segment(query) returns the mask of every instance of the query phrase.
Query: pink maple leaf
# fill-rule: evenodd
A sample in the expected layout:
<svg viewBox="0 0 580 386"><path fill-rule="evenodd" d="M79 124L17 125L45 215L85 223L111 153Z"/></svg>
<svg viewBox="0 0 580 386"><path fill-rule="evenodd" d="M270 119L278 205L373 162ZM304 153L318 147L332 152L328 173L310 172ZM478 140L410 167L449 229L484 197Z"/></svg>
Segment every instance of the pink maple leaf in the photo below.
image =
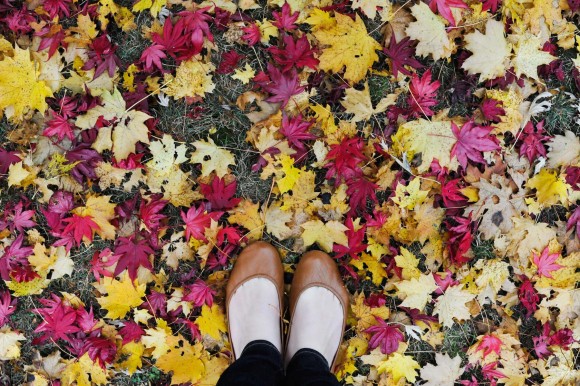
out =
<svg viewBox="0 0 580 386"><path fill-rule="evenodd" d="M432 274L435 281L438 287L434 292L435 294L442 295L446 291L448 287L453 286L459 284L459 282L453 278L453 273L448 269L444 272L433 272Z"/></svg>
<svg viewBox="0 0 580 386"><path fill-rule="evenodd" d="M290 35L285 35L283 38L283 44L279 47L271 47L267 50L272 53L273 58L277 64L281 65L283 73L291 70L293 66L299 68L308 67L315 70L319 62L319 60L314 57L314 49L312 49L305 34L295 41Z"/></svg>
<svg viewBox="0 0 580 386"><path fill-rule="evenodd" d="M451 123L453 135L457 138L457 142L453 146L451 152L451 156L456 156L461 166L466 169L468 159L478 163L486 163L483 158L481 152L486 151L490 151L500 149L498 141L495 137L490 136L490 132L494 129L490 126L479 126L474 121L470 120L460 128L453 122Z"/></svg>
<svg viewBox="0 0 580 386"><path fill-rule="evenodd" d="M47 122L47 127L43 130L43 135L48 137L51 136L56 136L60 142L65 137L69 138L71 141L74 139L73 126L66 118L57 113L54 113L53 118Z"/></svg>
<svg viewBox="0 0 580 386"><path fill-rule="evenodd" d="M522 283L518 289L518 297L521 303L527 311L527 317L531 316L538 308L538 302L540 301L540 297L538 293L535 289L532 282L524 275L522 278Z"/></svg>
<svg viewBox="0 0 580 386"><path fill-rule="evenodd" d="M70 7L72 4L72 0L45 0L42 2L42 6L47 13L50 17L50 19L54 19L57 15L61 18L70 17Z"/></svg>
<svg viewBox="0 0 580 386"><path fill-rule="evenodd" d="M283 118L279 132L285 136L292 147L297 150L305 150L306 147L302 141L314 139L317 137L308 131L312 125L311 121L304 120L301 115L290 117L285 113L283 113Z"/></svg>
<svg viewBox="0 0 580 386"><path fill-rule="evenodd" d="M523 138L519 151L519 156L526 156L531 163L540 155L546 158L546 149L543 142L547 141L550 137L543 135L543 127L544 121L542 120L537 125L535 129L531 121L528 122L521 133L521 138Z"/></svg>
<svg viewBox="0 0 580 386"><path fill-rule="evenodd" d="M144 200L141 201L139 211L139 216L149 231L156 232L161 226L161 222L168 217L160 212L165 208L168 201L155 197L148 202Z"/></svg>
<svg viewBox="0 0 580 386"><path fill-rule="evenodd" d="M505 116L505 111L502 106L504 102L491 98L484 100L481 105L480 108L484 118L489 121L495 122L499 122L501 120L500 116Z"/></svg>
<svg viewBox="0 0 580 386"><path fill-rule="evenodd" d="M483 350L483 356L484 358L493 351L498 355L500 354L502 342L499 338L493 335L485 335L475 351Z"/></svg>
<svg viewBox="0 0 580 386"><path fill-rule="evenodd" d="M51 299L40 299L40 302L48 308L36 309L32 311L42 316L42 321L33 332L37 333L42 332L41 336L33 340L33 344L41 343L50 338L56 342L59 338L70 343L70 337L67 335L73 333L80 331L79 327L75 325L77 315L75 309L63 303L61 299L53 293Z"/></svg>
<svg viewBox="0 0 580 386"><path fill-rule="evenodd" d="M213 305L213 298L217 293L212 289L202 280L198 279L192 284L185 286L186 293L182 300L192 302L195 307L200 307L204 304L210 307Z"/></svg>
<svg viewBox="0 0 580 386"><path fill-rule="evenodd" d="M324 166L329 169L326 174L326 178L329 179L334 177L347 179L362 172L358 164L368 158L362 153L364 143L360 137L348 138L345 137L340 144L333 144L326 157L326 161L331 161Z"/></svg>
<svg viewBox="0 0 580 386"><path fill-rule="evenodd" d="M210 210L228 210L238 205L242 198L234 198L237 187L237 182L235 179L226 185L225 180L226 179L215 176L210 184L200 184L200 191L210 203Z"/></svg>
<svg viewBox="0 0 580 386"><path fill-rule="evenodd" d="M186 212L188 213L181 212L181 217L185 224L185 236L188 241L191 236L198 240L206 240L204 234L206 228L210 227L211 220L217 221L224 212L218 212L206 213L202 205L198 207L193 206Z"/></svg>
<svg viewBox="0 0 580 386"><path fill-rule="evenodd" d="M121 256L120 257L115 268L114 275L116 276L120 274L123 270L127 269L130 279L134 281L137 276L137 269L141 266L151 271L154 269L149 259L149 255L155 253L149 242L146 238L139 238L139 240L135 234L128 237L121 237L117 240L117 244L114 253Z"/></svg>
<svg viewBox="0 0 580 386"><path fill-rule="evenodd" d="M253 46L259 42L260 42L261 38L261 32L257 24L253 23L251 23L248 27L244 27L242 30L245 34L241 37L251 46Z"/></svg>
<svg viewBox="0 0 580 386"><path fill-rule="evenodd" d="M21 232L26 228L34 227L36 224L32 218L35 214L34 210L29 210L23 211L23 202L19 201L13 208L6 206L4 214L4 219L0 221L0 230L7 228L12 232L16 231Z"/></svg>
<svg viewBox="0 0 580 386"><path fill-rule="evenodd" d="M390 59L390 66L392 74L396 77L399 72L410 76L411 72L404 66L409 66L415 69L423 68L424 67L419 61L414 58L415 50L410 38L408 37L403 38L400 42L396 42L395 35L393 32L390 41L389 46L384 48L383 51Z"/></svg>
<svg viewBox="0 0 580 386"><path fill-rule="evenodd" d="M213 36L210 30L209 24L213 19L213 17L207 13L210 7L205 7L192 11L187 10L178 13L182 18L184 24L185 34L189 36L192 46L193 46L189 53L189 57L199 54L203 47L204 38L206 38L213 43Z"/></svg>
<svg viewBox="0 0 580 386"><path fill-rule="evenodd" d="M567 226L566 229L569 230L573 228L575 228L577 238L580 238L580 206L577 206L573 213L569 218L567 222Z"/></svg>
<svg viewBox="0 0 580 386"><path fill-rule="evenodd" d="M53 24L44 27L39 31L35 32L34 35L40 37L41 41L38 48L38 51L41 51L49 47L48 54L49 60L54 54L59 47L68 48L68 42L63 41L66 36L65 32L60 24Z"/></svg>
<svg viewBox="0 0 580 386"><path fill-rule="evenodd" d="M7 151L4 149L0 148L0 174L5 174L8 172L10 165L17 163L21 161L20 157L18 157L17 152L13 151Z"/></svg>
<svg viewBox="0 0 580 386"><path fill-rule="evenodd" d="M282 108L284 108L292 97L293 96L300 93L304 90L304 87L300 86L300 82L295 69L287 73L283 73L277 68L269 63L267 68L268 72L267 80L257 81L259 74L253 80L260 85L265 91L272 95L266 99L269 102L282 102Z"/></svg>
<svg viewBox="0 0 580 386"><path fill-rule="evenodd" d="M108 248L103 249L105 250L99 251L95 251L90 263L91 265L91 269L96 280L100 282L101 275L105 277L113 277L113 275L111 267L119 261L120 255L116 255Z"/></svg>
<svg viewBox="0 0 580 386"><path fill-rule="evenodd" d="M95 68L94 78L98 78L106 69L110 78L114 77L115 71L116 68L121 66L120 60L116 55L117 46L110 41L107 35L102 35L93 40L90 46L91 50L88 51L89 58L82 67L82 70L89 70Z"/></svg>
<svg viewBox="0 0 580 386"><path fill-rule="evenodd" d="M16 309L17 302L17 298L11 298L10 292L7 290L2 290L0 293L0 328L8 321L10 315L13 314Z"/></svg>
<svg viewBox="0 0 580 386"><path fill-rule="evenodd" d="M93 217L89 215L85 216L81 216L77 214L73 214L72 216L64 219L62 221L67 224L64 229L62 233L65 234L72 234L77 245L79 245L84 236L88 241L92 243L94 231L100 230L100 226L93 221Z"/></svg>
<svg viewBox="0 0 580 386"><path fill-rule="evenodd" d="M10 280L10 275L13 270L20 266L29 264L26 258L31 255L33 248L29 246L22 246L24 239L24 233L20 233L9 246L4 249L4 253L0 257L0 276L4 280Z"/></svg>
<svg viewBox="0 0 580 386"><path fill-rule="evenodd" d="M273 24L280 30L285 30L290 31L295 29L298 27L294 24L299 16L299 12L291 13L290 5L286 1L282 7L281 12L276 11L272 12L272 14L275 20Z"/></svg>
<svg viewBox="0 0 580 386"><path fill-rule="evenodd" d="M223 53L221 61L217 70L215 71L219 74L226 74L230 73L234 71L238 65L239 61L243 59L246 56L238 54L235 50L231 50Z"/></svg>
<svg viewBox="0 0 580 386"><path fill-rule="evenodd" d="M558 270L564 266L554 263L560 255L559 253L549 254L549 248L547 245L539 256L533 253L533 263L536 265L538 274L545 277L552 278L551 272Z"/></svg>
<svg viewBox="0 0 580 386"><path fill-rule="evenodd" d="M377 201L376 192L379 186L368 179L364 175L360 174L361 175L355 175L346 180L347 188L347 194L349 197L349 203L350 209L348 213L350 215L354 215L358 209L366 209L367 201L369 200L375 204Z"/></svg>
<svg viewBox="0 0 580 386"><path fill-rule="evenodd" d="M140 61L145 64L144 69L148 72L153 71L154 67L163 72L162 62L161 64L161 59L164 59L168 56L161 50L165 47L157 43L152 45L146 48L143 52L140 58Z"/></svg>
<svg viewBox="0 0 580 386"><path fill-rule="evenodd" d="M429 3L430 9L434 12L438 11L440 15L450 22L451 26L455 26L456 24L451 11L450 7L459 8L468 8L470 7L461 0L431 0L430 5Z"/></svg>
<svg viewBox="0 0 580 386"><path fill-rule="evenodd" d="M152 34L152 41L157 44L163 46L166 52L172 57L177 60L183 60L190 56L187 52L189 42L186 35L184 35L184 19L179 19L174 25L169 17L164 24L163 28L162 35L155 33Z"/></svg>
<svg viewBox="0 0 580 386"><path fill-rule="evenodd" d="M133 321L129 320L130 321L123 321L123 326L119 330L119 335L121 335L123 339L122 343L124 345L132 341L137 342L140 340L141 336L145 335L145 331L139 326L139 324Z"/></svg>
<svg viewBox="0 0 580 386"><path fill-rule="evenodd" d="M407 102L411 109L411 116L417 117L422 114L426 116L431 116L435 113L430 108L437 105L437 92L440 86L440 81L431 82L432 75L430 69L425 72L421 78L416 74L413 73L409 88L410 94L407 98Z"/></svg>
<svg viewBox="0 0 580 386"><path fill-rule="evenodd" d="M387 355L394 352L398 349L400 342L404 341L404 334L396 327L390 325L380 318L376 317L378 324L368 328L363 331L372 335L369 341L369 349L373 349L380 346L380 349L382 353Z"/></svg>
<svg viewBox="0 0 580 386"><path fill-rule="evenodd" d="M117 346L113 342L106 338L101 336L91 336L86 339L82 348L82 352L86 352L89 356L93 362L97 362L101 367L101 368L105 369L107 363L112 363L116 356L117 350Z"/></svg>
<svg viewBox="0 0 580 386"><path fill-rule="evenodd" d="M360 226L358 230L354 230L354 224L351 217L349 215L345 223L348 229L346 233L348 240L348 246L343 246L338 244L334 244L333 249L335 253L335 258L339 259L343 257L348 254L352 259L358 259L358 254L359 254L366 250L367 246L363 241L365 236L366 229L365 225Z"/></svg>

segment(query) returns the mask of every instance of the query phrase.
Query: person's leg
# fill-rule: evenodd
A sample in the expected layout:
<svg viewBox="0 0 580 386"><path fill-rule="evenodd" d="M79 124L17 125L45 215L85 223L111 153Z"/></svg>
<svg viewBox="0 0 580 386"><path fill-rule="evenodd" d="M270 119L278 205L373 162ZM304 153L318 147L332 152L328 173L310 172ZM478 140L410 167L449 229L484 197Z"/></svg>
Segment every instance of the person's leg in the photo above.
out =
<svg viewBox="0 0 580 386"><path fill-rule="evenodd" d="M339 383L335 375L331 373L327 360L322 354L315 350L307 348L303 348L294 354L287 367L286 372L286 377L285 386L338 386Z"/></svg>
<svg viewBox="0 0 580 386"><path fill-rule="evenodd" d="M256 340L246 344L241 355L231 366L227 368L218 381L217 386L274 386L283 384L284 371L281 353L273 344L265 340Z"/></svg>

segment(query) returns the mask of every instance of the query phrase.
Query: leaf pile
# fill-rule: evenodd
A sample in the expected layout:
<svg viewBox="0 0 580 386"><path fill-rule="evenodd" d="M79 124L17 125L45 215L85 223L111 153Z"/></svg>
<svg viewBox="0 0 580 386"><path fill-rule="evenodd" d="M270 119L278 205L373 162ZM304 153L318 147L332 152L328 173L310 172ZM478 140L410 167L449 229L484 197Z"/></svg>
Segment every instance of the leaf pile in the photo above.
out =
<svg viewBox="0 0 580 386"><path fill-rule="evenodd" d="M351 294L351 308L335 374L347 385L527 385L575 385L580 379L579 361L580 171L580 39L576 38L580 5L577 1L439 0L409 2L304 0L235 1L149 0L126 1L16 0L0 4L0 341L0 384L50 385L159 384L213 385L232 359L224 310L224 287L238 251L253 240L267 239L280 250L289 275L305 250L318 247L334 256Z"/></svg>

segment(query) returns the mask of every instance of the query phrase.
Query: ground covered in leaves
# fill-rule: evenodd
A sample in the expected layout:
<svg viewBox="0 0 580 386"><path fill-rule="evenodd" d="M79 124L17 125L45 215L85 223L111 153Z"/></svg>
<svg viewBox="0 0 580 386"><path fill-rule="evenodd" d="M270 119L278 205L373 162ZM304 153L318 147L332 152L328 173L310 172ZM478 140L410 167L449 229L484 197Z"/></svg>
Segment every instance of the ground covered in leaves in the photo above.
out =
<svg viewBox="0 0 580 386"><path fill-rule="evenodd" d="M0 385L214 384L232 359L224 314L224 287L239 250L253 240L266 239L278 248L284 260L288 285L300 253L316 247L334 256L351 295L351 308L336 374L343 383L357 385L575 385L579 383L580 294L578 288L580 259L580 137L580 42L578 38L579 0L442 0L420 1L354 0L186 1L176 0L4 0L0 2L0 290Z"/></svg>

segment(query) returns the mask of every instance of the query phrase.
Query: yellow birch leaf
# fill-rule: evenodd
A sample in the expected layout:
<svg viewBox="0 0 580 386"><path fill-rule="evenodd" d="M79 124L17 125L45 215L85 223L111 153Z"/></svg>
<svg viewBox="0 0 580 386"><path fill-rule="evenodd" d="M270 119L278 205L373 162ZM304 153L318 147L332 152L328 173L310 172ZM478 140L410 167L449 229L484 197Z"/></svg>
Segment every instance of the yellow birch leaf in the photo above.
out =
<svg viewBox="0 0 580 386"><path fill-rule="evenodd" d="M348 230L346 226L339 222L334 220L324 223L321 220L317 219L315 220L311 220L301 225L303 231L301 236L304 242L304 246L308 247L316 242L325 252L331 252L333 248L334 243L339 244L344 246L348 246L348 238L344 232Z"/></svg>
<svg viewBox="0 0 580 386"><path fill-rule="evenodd" d="M211 63L204 63L197 57L182 62L179 66L176 71L175 77L169 73L165 74L164 81L168 86L163 90L166 95L172 96L176 99L188 97L205 97L205 94L213 92L215 85L212 80L211 73L215 70L215 66Z"/></svg>
<svg viewBox="0 0 580 386"><path fill-rule="evenodd" d="M54 95L45 81L39 80L40 72L38 63L34 63L31 59L29 49L23 50L17 45L14 46L14 57L5 56L0 62L0 109L5 110L7 116L20 120L28 109L36 109L43 114L48 106L45 99Z"/></svg>
<svg viewBox="0 0 580 386"><path fill-rule="evenodd" d="M20 357L20 347L21 343L18 341L23 341L27 339L23 334L15 331L12 331L8 325L4 325L0 330L0 360L5 361L16 359Z"/></svg>
<svg viewBox="0 0 580 386"><path fill-rule="evenodd" d="M130 279L127 272L124 272L120 280L108 277L103 277L103 285L108 295L99 297L97 300L101 307L107 310L106 318L115 319L119 319L124 318L127 313L133 308L142 304L146 286L145 284L140 284L136 281L133 283Z"/></svg>
<svg viewBox="0 0 580 386"><path fill-rule="evenodd" d="M358 13L354 22L349 16L338 13L335 13L336 24L330 28L313 30L313 34L321 46L326 47L322 49L322 53L319 58L320 62L320 69L327 71L336 73L340 72L345 68L344 78L352 84L357 82L365 77L369 69L379 59L376 51L382 48L380 44L369 35L363 22Z"/></svg>
<svg viewBox="0 0 580 386"><path fill-rule="evenodd" d="M541 169L539 173L526 182L526 187L530 189L536 189L536 196L540 204L547 206L553 205L559 202L567 205L568 194L567 190L569 186L561 176L558 176L556 171L551 171L547 169Z"/></svg>
<svg viewBox="0 0 580 386"><path fill-rule="evenodd" d="M411 7L411 11L416 21L409 24L405 31L410 38L418 41L416 48L416 54L425 57L432 55L433 59L436 60L449 57L453 49L453 43L449 38L447 34L444 19L440 16L433 13L427 4L421 2Z"/></svg>
<svg viewBox="0 0 580 386"><path fill-rule="evenodd" d="M480 74L479 78L479 82L503 76L505 74L507 62L511 54L511 48L504 36L504 23L489 18L486 24L486 31L485 35L476 29L473 33L465 35L466 49L474 53L470 57L466 59L462 65L463 69L467 70L469 74Z"/></svg>
<svg viewBox="0 0 580 386"><path fill-rule="evenodd" d="M422 367L411 357L396 352L389 356L387 360L378 363L377 370L379 374L386 372L390 373L393 377L393 380L396 384L402 377L406 378L410 382L414 382L418 375L416 370Z"/></svg>
<svg viewBox="0 0 580 386"><path fill-rule="evenodd" d="M61 374L61 381L64 386L69 386L76 383L76 386L82 386L103 385L107 383L107 373L98 364L93 362L88 355L88 353L84 353L79 360L71 360Z"/></svg>
<svg viewBox="0 0 580 386"><path fill-rule="evenodd" d="M219 178L224 177L228 172L228 165L236 165L235 158L231 152L216 145L212 139L208 137L208 141L200 140L194 142L193 144L196 148L196 150L191 156L191 163L202 163L202 176L209 176L214 170Z"/></svg>
<svg viewBox="0 0 580 386"><path fill-rule="evenodd" d="M196 323L198 326L202 334L206 334L214 339L220 341L222 338L221 333L227 333L227 328L225 320L225 316L217 304L213 304L210 308L209 306L205 305L202 306L201 315L196 319Z"/></svg>
<svg viewBox="0 0 580 386"><path fill-rule="evenodd" d="M251 240L258 240L262 237L264 226L264 221L263 217L259 212L259 203L254 203L248 200L243 200L237 207L231 210L228 220L231 224L237 224L242 226L249 231L244 235Z"/></svg>
<svg viewBox="0 0 580 386"><path fill-rule="evenodd" d="M404 299L400 306L404 307L415 308L422 312L426 305L432 298L432 292L436 290L438 287L432 274L421 274L418 279L416 277L409 280L405 280L394 284L398 288L397 296L402 299Z"/></svg>

